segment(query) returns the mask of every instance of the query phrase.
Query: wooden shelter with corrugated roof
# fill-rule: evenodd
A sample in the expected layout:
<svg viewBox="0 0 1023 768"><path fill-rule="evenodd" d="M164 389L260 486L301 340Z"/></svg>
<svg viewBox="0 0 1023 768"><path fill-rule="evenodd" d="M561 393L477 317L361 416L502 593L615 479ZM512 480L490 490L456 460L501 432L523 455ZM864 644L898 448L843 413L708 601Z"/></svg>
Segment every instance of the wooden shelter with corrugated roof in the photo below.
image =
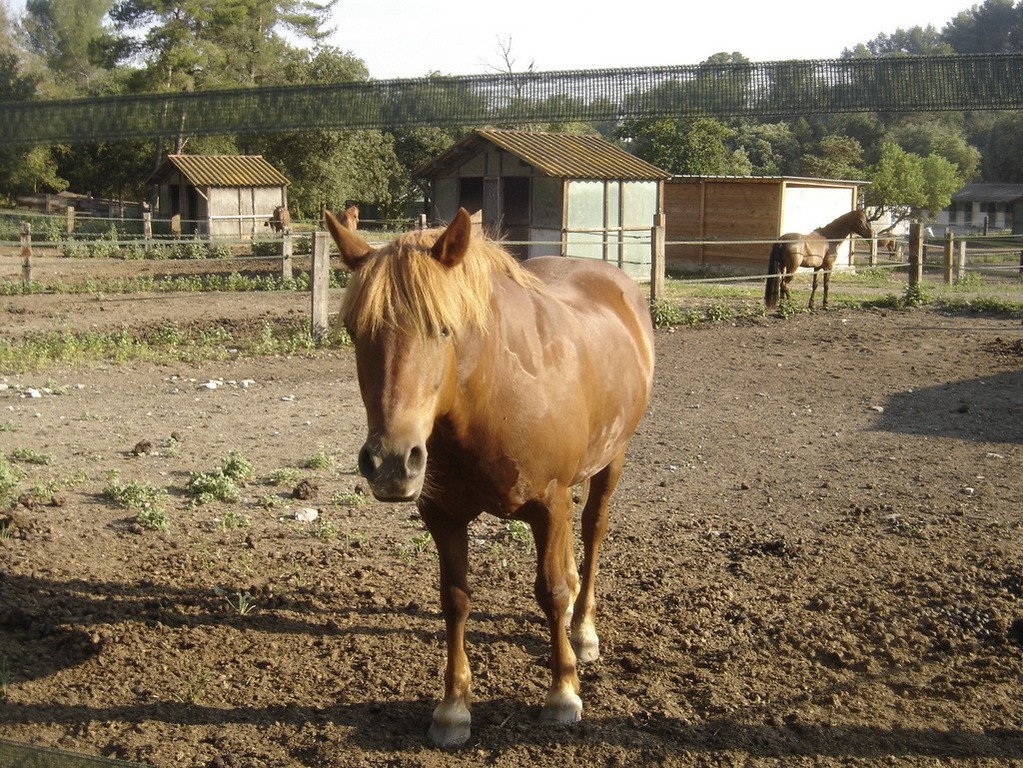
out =
<svg viewBox="0 0 1023 768"><path fill-rule="evenodd" d="M278 206L287 206L288 179L260 155L195 155L178 154L168 155L147 182L157 187L155 218L170 220L171 234L216 239L248 239L261 230Z"/></svg>
<svg viewBox="0 0 1023 768"><path fill-rule="evenodd" d="M460 206L466 208L490 235L503 238L517 256L562 255L600 259L615 263L637 277L650 277L652 227L663 206L663 183L671 175L594 135L511 130L477 129L417 171L416 175L431 181L431 219L449 222Z"/></svg>

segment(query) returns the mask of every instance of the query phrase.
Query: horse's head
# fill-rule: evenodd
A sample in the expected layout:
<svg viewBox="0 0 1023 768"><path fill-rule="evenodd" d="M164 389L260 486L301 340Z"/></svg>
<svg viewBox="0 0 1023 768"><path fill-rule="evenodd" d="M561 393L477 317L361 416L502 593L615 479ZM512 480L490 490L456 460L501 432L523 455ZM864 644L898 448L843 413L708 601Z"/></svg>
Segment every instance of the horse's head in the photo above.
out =
<svg viewBox="0 0 1023 768"><path fill-rule="evenodd" d="M852 232L857 235L864 238L872 238L874 234L866 213L864 209L856 209L854 215Z"/></svg>
<svg viewBox="0 0 1023 768"><path fill-rule="evenodd" d="M422 491L426 473L427 443L437 419L451 407L456 387L455 341L472 324L478 325L486 303L473 299L481 290L467 255L470 251L471 226L468 214L461 209L450 226L443 230L409 233L377 251L328 213L325 219L345 264L353 273L340 314L355 348L359 384L367 416L368 436L359 454L358 465L377 499L388 501L414 500Z"/></svg>

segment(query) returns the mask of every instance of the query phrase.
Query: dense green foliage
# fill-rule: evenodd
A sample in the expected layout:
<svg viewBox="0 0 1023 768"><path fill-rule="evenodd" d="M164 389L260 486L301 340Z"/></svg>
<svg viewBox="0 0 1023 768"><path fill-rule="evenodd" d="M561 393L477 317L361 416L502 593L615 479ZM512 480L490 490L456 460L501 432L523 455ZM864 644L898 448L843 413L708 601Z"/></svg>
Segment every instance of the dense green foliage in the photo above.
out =
<svg viewBox="0 0 1023 768"><path fill-rule="evenodd" d="M16 20L0 0L0 101L10 101L301 84L365 83L372 75L357 56L323 44L339 0L238 0L213 4L199 0L27 0L24 14ZM622 120L616 124L548 126L553 129L597 131L668 171L686 174L794 175L870 180L868 203L894 207L901 216L923 218L946 206L953 191L966 181L1023 181L1023 120L1018 113L922 113L799 115L765 121L685 116ZM290 201L296 217L313 217L323 203L336 208L351 200L375 206L382 216L400 216L422 193L413 171L465 133L457 127L200 137L181 132L166 142L141 141L20 149L0 148L0 200L10 202L18 194L69 189L105 197L143 199L149 194L144 181L162 156L171 151L263 154L292 180ZM843 51L844 58L898 57L907 55L1023 51L1023 0L986 0L959 13L939 31L932 26L899 29ZM749 61L740 53L721 53L705 61L691 80L661 83L643 97L682 92L697 96L716 92L723 78L734 78ZM394 116L417 111L421 106L398 98L385 109ZM450 91L458 87L438 77L436 89ZM514 62L506 49L503 58L510 72Z"/></svg>

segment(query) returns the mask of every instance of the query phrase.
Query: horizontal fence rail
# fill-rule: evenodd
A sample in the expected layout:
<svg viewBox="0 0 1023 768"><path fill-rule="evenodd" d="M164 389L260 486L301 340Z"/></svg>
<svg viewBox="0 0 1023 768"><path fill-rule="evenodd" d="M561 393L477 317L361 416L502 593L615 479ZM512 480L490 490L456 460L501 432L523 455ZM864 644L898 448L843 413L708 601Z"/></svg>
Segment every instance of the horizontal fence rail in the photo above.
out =
<svg viewBox="0 0 1023 768"><path fill-rule="evenodd" d="M217 90L182 93L153 93L53 101L8 102L0 110L0 145L76 143L167 137L328 130L389 129L434 126L503 125L668 116L729 116L782 117L813 113L1014 110L1023 108L1023 53L804 60L742 64L736 63L577 71L514 73Z"/></svg>

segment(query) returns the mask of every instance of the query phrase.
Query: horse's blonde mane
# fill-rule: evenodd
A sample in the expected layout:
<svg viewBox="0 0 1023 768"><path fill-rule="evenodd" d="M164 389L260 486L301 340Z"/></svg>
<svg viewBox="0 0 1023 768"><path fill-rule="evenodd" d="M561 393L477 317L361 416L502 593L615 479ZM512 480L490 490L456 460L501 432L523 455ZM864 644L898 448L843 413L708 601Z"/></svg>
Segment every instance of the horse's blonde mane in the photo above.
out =
<svg viewBox="0 0 1023 768"><path fill-rule="evenodd" d="M446 330L456 335L468 328L486 329L490 313L491 279L494 274L505 276L517 284L532 290L540 290L543 284L497 243L478 236L472 237L465 257L455 267L445 267L433 257L430 249L444 230L435 229L408 233L372 254L368 261L355 272L345 293L340 315L354 332L374 335L386 325L425 336Z"/></svg>

